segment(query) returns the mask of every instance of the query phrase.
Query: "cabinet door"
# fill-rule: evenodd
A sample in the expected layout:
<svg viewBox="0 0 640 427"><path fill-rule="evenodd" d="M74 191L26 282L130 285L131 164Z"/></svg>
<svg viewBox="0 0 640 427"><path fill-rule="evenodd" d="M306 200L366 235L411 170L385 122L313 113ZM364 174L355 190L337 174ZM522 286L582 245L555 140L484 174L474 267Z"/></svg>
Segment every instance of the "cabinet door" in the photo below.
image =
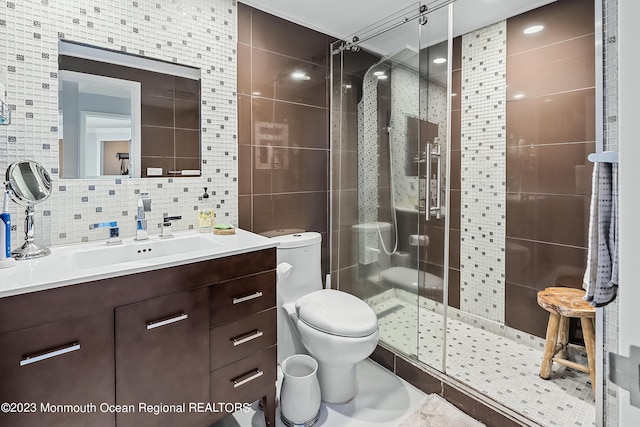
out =
<svg viewBox="0 0 640 427"><path fill-rule="evenodd" d="M71 320L52 323L0 335L0 401L15 404L12 409L23 412L0 413L0 426L114 426L114 414L101 411L101 404L114 405L113 311L109 310L92 315Z"/></svg>
<svg viewBox="0 0 640 427"><path fill-rule="evenodd" d="M204 418L203 414L189 413L189 403L208 402L210 397L209 368L208 287L172 295L116 308L115 312L116 370L116 401L124 410L134 409L129 412L121 412L116 415L117 426L183 426L194 425L200 419ZM185 405L186 412L182 413L179 407L166 405Z"/></svg>

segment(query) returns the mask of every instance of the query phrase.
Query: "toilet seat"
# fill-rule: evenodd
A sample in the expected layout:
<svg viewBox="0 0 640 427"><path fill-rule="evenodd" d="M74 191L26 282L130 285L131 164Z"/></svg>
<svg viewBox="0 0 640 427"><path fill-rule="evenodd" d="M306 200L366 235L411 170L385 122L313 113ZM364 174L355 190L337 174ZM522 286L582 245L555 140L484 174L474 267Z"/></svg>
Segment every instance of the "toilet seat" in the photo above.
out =
<svg viewBox="0 0 640 427"><path fill-rule="evenodd" d="M324 289L309 293L296 301L296 311L299 319L312 328L333 335L357 338L368 336L376 332L378 327L376 314L365 302L354 296L345 292L329 289Z"/></svg>

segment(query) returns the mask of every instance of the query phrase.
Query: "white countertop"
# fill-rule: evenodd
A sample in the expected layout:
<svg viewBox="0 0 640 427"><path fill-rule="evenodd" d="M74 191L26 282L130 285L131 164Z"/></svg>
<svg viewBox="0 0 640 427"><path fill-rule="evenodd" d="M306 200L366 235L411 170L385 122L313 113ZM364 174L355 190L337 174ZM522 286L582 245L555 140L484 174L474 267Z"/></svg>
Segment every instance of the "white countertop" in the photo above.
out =
<svg viewBox="0 0 640 427"><path fill-rule="evenodd" d="M176 232L173 239L162 240L162 242L178 241L196 235L205 239L198 249L176 254L128 261L107 265L79 269L73 257L78 254L106 248L105 241L50 247L51 255L30 260L17 261L15 267L0 270L0 298L75 284L148 271L219 258L276 247L277 241L238 228L235 235L216 235L212 233L201 234L193 231L185 232ZM159 241L159 236L152 236L148 241L136 242L131 238L123 240L123 244L111 246L109 250L118 250L118 248L143 248L151 243ZM207 245L209 239L212 246Z"/></svg>

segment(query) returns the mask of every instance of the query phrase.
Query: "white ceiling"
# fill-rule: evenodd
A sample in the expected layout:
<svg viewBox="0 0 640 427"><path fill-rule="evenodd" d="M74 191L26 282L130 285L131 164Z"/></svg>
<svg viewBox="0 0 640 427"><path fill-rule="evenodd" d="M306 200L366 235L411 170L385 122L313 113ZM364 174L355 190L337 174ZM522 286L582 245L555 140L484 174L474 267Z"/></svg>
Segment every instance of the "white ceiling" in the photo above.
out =
<svg viewBox="0 0 640 427"><path fill-rule="evenodd" d="M350 39L362 29L404 9L414 7L417 12L419 3L408 0L242 0L241 2L272 14L340 39ZM454 37L547 4L556 0L457 0L454 4L453 25ZM441 41L447 38L447 14L445 8L435 12L429 19L428 32L423 31L423 39L420 44L421 48ZM398 49L398 33L391 37L377 39L364 46L384 56ZM442 0L423 1L428 6L442 4ZM415 39L415 35L409 35L408 40ZM426 32L429 39L423 40Z"/></svg>

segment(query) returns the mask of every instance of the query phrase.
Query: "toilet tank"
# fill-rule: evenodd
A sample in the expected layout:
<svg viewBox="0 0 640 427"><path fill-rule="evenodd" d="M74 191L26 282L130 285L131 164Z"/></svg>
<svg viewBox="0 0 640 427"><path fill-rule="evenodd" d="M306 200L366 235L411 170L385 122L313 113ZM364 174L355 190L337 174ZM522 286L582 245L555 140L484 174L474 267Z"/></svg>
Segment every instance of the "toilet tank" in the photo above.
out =
<svg viewBox="0 0 640 427"><path fill-rule="evenodd" d="M322 289L321 258L321 235L316 232L303 232L273 237L272 239L278 241L277 252L278 274L277 292L279 305L289 302L294 302L302 296L314 291ZM283 262L292 266L289 270Z"/></svg>

